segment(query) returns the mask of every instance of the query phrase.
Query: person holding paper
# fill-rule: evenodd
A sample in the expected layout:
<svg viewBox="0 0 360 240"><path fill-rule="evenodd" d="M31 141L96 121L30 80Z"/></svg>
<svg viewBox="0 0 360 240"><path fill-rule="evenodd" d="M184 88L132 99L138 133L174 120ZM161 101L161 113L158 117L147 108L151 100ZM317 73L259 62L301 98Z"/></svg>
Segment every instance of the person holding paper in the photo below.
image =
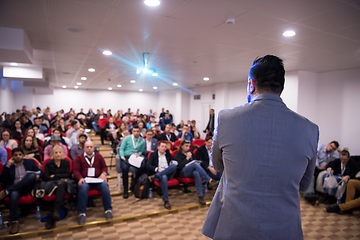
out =
<svg viewBox="0 0 360 240"><path fill-rule="evenodd" d="M106 220L112 220L112 215L111 210L112 210L110 193L109 188L106 179L107 171L107 167L104 159L100 153L94 152L94 146L92 141L86 141L84 149L84 154L79 155L75 158L73 168L73 173L74 177L78 180L78 199L79 225L85 224L86 216L86 210L88 199L88 192L93 189L97 190L101 192L102 199L105 213ZM88 177L101 179L104 180L100 183L87 183L84 179Z"/></svg>
<svg viewBox="0 0 360 240"><path fill-rule="evenodd" d="M201 176L206 183L210 183L212 180L209 176L201 166L201 165L195 162L191 163L194 159L192 152L190 152L190 148L191 142L188 140L183 140L180 145L179 151L177 153L175 157L175 159L178 163L178 167L177 169L180 177L185 178L194 178L195 180L195 184L199 201L200 204L205 205L206 203L203 196L202 182L201 178Z"/></svg>
<svg viewBox="0 0 360 240"><path fill-rule="evenodd" d="M161 188L163 196L164 207L170 211L171 207L168 197L168 190L167 181L172 179L177 169L177 165L171 163L171 156L170 152L166 148L166 142L158 141L157 151L151 153L146 165L146 168L149 173L154 175L149 176L149 178L152 182L155 180L161 183Z"/></svg>
<svg viewBox="0 0 360 240"><path fill-rule="evenodd" d="M3 184L4 189L0 193L0 201L2 201L5 197L9 196L10 201L9 202L10 214L11 226L9 232L10 234L14 234L18 233L19 229L19 225L18 220L19 216L18 211L18 200L20 196L26 196L35 186L36 181L38 180L41 174L40 170L33 159L24 159L24 151L20 148L14 148L12 151L12 157L3 168L3 170L0 176L0 180ZM32 171L32 173L27 173L27 171Z"/></svg>
<svg viewBox="0 0 360 240"><path fill-rule="evenodd" d="M127 199L128 197L128 175L130 166L128 161L130 157L130 156L134 155L135 157L139 157L142 153L144 149L145 145L145 139L140 138L140 131L139 126L135 125L132 130L132 134L128 136L125 137L122 142L120 148L120 155L121 161L122 175L124 191L123 198ZM136 181L142 170L143 169L139 169L135 174L135 178L136 179L132 178L131 189L135 185Z"/></svg>

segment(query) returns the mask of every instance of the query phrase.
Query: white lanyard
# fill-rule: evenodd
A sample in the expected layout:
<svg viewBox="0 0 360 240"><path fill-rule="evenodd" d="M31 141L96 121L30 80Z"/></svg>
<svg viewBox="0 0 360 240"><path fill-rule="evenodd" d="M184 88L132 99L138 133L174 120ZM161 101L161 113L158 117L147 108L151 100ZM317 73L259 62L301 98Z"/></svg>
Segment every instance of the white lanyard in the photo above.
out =
<svg viewBox="0 0 360 240"><path fill-rule="evenodd" d="M346 165L345 167L343 163L341 163L341 175L345 175L344 174L346 167Z"/></svg>
<svg viewBox="0 0 360 240"><path fill-rule="evenodd" d="M171 134L170 133L170 138L167 134L166 136L169 142L171 138Z"/></svg>
<svg viewBox="0 0 360 240"><path fill-rule="evenodd" d="M91 168L94 162L94 158L95 154L93 152L91 159L91 164L89 161L87 157L86 153L84 153L85 159L87 163L88 163Z"/></svg>
<svg viewBox="0 0 360 240"><path fill-rule="evenodd" d="M140 140L139 138L136 144L135 146L134 135L131 135L132 139L132 143L133 143L134 150L136 150L136 148Z"/></svg>

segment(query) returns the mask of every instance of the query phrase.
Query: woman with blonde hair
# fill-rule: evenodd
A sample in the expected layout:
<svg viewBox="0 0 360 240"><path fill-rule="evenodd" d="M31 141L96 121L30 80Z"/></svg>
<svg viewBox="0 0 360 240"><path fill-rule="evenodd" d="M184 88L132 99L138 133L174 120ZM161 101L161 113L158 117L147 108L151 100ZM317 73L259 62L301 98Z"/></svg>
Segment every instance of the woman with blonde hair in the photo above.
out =
<svg viewBox="0 0 360 240"><path fill-rule="evenodd" d="M69 161L65 159L64 153L62 147L58 146L54 146L51 153L52 159L46 162L45 166L44 175L44 181L47 181L45 189L51 189L49 195L56 194L55 200L52 213L50 215L46 224L46 229L55 228L55 221L58 221L60 217L60 209L62 205L63 207L64 201L64 197L66 193L67 189L67 182L70 177L70 165Z"/></svg>

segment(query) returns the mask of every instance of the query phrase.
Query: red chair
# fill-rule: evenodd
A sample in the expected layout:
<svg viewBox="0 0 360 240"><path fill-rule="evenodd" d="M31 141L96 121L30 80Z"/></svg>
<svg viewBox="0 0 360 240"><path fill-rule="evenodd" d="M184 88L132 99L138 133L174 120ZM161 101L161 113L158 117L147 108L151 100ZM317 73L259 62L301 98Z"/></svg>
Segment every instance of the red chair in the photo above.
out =
<svg viewBox="0 0 360 240"><path fill-rule="evenodd" d="M174 186L179 184L179 181L177 179L173 178L173 179L167 181L167 186ZM154 180L154 185L158 187L161 187L161 182L155 181ZM150 157L150 156L153 152L152 150L148 155L148 160Z"/></svg>
<svg viewBox="0 0 360 240"><path fill-rule="evenodd" d="M65 145L65 146L67 150L67 157L71 156L69 155L70 153L69 154L69 149L67 145Z"/></svg>
<svg viewBox="0 0 360 240"><path fill-rule="evenodd" d="M109 117L101 119L98 120L99 128L100 136L102 145L103 143L104 145L103 141L107 139L105 135L105 129L104 129L106 124L108 121Z"/></svg>
<svg viewBox="0 0 360 240"><path fill-rule="evenodd" d="M193 150L193 152L195 159L197 159L197 148Z"/></svg>
<svg viewBox="0 0 360 240"><path fill-rule="evenodd" d="M44 145L44 141L41 139L39 139L42 144L43 147Z"/></svg>
<svg viewBox="0 0 360 240"><path fill-rule="evenodd" d="M22 196L20 197L18 203L19 201L19 205L25 205L32 204L36 201L34 199L31 195L26 195L28 196ZM4 200L4 205L8 205L10 200L9 201L9 197L6 197ZM38 162L34 160L37 167L39 167ZM2 166L1 168L1 170L0 175L2 171Z"/></svg>
<svg viewBox="0 0 360 240"><path fill-rule="evenodd" d="M178 149L180 147L181 141L182 140L176 140L174 143L174 149Z"/></svg>
<svg viewBox="0 0 360 240"><path fill-rule="evenodd" d="M180 150L176 149L174 150L173 151L171 154L172 156L172 159L175 159L176 153Z"/></svg>
<svg viewBox="0 0 360 240"><path fill-rule="evenodd" d="M205 140L203 139L195 139L192 143L192 145L196 147L196 148L204 145L205 144Z"/></svg>
<svg viewBox="0 0 360 240"><path fill-rule="evenodd" d="M15 140L17 142L18 146L19 147L20 147L19 142L17 139L12 139Z"/></svg>
<svg viewBox="0 0 360 240"><path fill-rule="evenodd" d="M113 122L117 125L115 126L119 126L119 124L123 121L121 120L116 120Z"/></svg>
<svg viewBox="0 0 360 240"><path fill-rule="evenodd" d="M5 149L7 152L7 162L12 156L12 149L8 148L5 147Z"/></svg>

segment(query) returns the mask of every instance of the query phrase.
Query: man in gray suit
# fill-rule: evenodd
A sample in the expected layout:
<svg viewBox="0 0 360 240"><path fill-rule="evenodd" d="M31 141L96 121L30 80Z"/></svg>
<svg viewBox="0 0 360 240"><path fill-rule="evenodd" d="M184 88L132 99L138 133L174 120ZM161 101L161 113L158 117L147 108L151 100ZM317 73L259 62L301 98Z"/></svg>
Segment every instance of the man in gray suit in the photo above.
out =
<svg viewBox="0 0 360 240"><path fill-rule="evenodd" d="M275 56L268 55L255 60L250 71L248 81L248 104L231 109L223 110L219 112L214 134L212 159L215 169L223 173L221 180L208 212L202 231L204 235L214 239L249 239L253 240L260 239L292 240L303 239L301 222L299 190L307 190L314 172L319 132L317 125L287 108L279 96L284 88L285 72L282 60Z"/></svg>

